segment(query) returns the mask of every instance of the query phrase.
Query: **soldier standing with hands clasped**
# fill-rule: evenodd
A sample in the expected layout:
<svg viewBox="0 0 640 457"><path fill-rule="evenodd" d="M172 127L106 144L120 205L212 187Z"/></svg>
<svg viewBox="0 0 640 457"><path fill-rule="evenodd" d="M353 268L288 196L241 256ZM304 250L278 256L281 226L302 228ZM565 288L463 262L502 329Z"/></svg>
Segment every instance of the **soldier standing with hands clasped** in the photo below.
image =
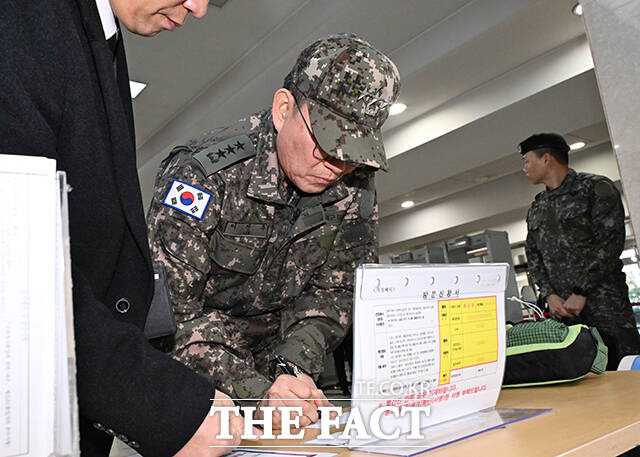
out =
<svg viewBox="0 0 640 457"><path fill-rule="evenodd" d="M525 247L530 271L553 316L568 324L581 323L597 328L609 350L608 369L616 369L620 359L626 355L640 353L640 337L637 330L620 257L625 241L624 212L620 194L611 181L603 176L576 172L568 167L568 145L560 135L550 133L535 134L521 142L518 148L524 159L524 171L532 184L544 184L546 188L535 197L527 216L528 233Z"/></svg>

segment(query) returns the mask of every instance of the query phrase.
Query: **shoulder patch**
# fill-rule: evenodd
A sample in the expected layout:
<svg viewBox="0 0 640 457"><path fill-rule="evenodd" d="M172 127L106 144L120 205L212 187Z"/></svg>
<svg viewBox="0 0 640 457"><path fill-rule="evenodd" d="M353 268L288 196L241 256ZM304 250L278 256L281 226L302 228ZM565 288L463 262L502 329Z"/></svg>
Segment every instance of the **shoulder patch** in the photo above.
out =
<svg viewBox="0 0 640 457"><path fill-rule="evenodd" d="M596 195L601 198L608 198L613 196L616 194L616 190L611 182L607 180L603 179L597 182L594 187L594 191Z"/></svg>
<svg viewBox="0 0 640 457"><path fill-rule="evenodd" d="M211 198L211 194L205 191L178 180L174 179L168 192L163 202L163 204L195 218L201 220L209 203Z"/></svg>
<svg viewBox="0 0 640 457"><path fill-rule="evenodd" d="M223 169L255 155L256 153L253 143L247 135L240 135L225 140L208 147L197 153L192 156L207 177Z"/></svg>

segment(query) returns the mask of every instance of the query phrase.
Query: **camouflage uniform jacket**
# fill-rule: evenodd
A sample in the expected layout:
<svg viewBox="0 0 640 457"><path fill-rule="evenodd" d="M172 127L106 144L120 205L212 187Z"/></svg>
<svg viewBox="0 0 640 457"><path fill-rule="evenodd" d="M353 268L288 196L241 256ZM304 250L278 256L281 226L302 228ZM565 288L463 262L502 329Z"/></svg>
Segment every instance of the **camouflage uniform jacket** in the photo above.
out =
<svg viewBox="0 0 640 457"><path fill-rule="evenodd" d="M566 300L576 288L581 289L587 297L587 303L580 316L582 323L608 329L619 327L636 327L628 297L628 291L620 257L625 240L624 210L619 192L607 177L576 172L570 168L568 174L558 188L551 190L547 189L537 195L528 212L527 219L528 233L525 246L530 272L544 297L554 293Z"/></svg>
<svg viewBox="0 0 640 457"><path fill-rule="evenodd" d="M280 173L275 146L275 135L270 110L265 110L226 128L205 133L189 142L187 147L177 148L161 164L148 217L153 260L164 262L172 302L179 325L176 344L183 347L206 340L207 327L224 327L226 332L219 342L233 350L251 348L254 354L261 350L281 355L312 375L317 375L322 371L325 353L334 349L342 340L351 323L354 280L354 270L359 263L377 262L377 209L373 172L368 169L358 169L317 195L300 195L295 191L289 191ZM162 203L174 179L211 193L211 199L201 221ZM265 393L271 383L265 369L236 371L254 380L233 380L236 398ZM224 167L218 162L241 150L253 149L256 154ZM235 370L225 370L227 376Z"/></svg>

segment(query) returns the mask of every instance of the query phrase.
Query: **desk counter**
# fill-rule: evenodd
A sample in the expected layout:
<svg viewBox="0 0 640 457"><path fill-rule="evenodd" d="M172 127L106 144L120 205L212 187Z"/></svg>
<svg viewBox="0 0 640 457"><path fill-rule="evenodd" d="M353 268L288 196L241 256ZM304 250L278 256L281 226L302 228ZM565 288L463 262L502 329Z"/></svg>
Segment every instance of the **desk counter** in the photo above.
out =
<svg viewBox="0 0 640 457"><path fill-rule="evenodd" d="M592 375L575 382L535 388L504 389L501 393L497 406L503 408L552 408L551 412L472 437L423 454L429 457L490 457L507 456L530 457L562 456L599 457L616 456L640 443L640 371L624 371L620 372L607 372L601 376ZM339 453L339 457L371 457L376 454L350 451L344 448L318 447L315 451ZM319 435L319 429L306 429L304 442ZM278 441L277 445L294 444L301 445L300 441ZM276 444L275 440L266 440L257 443L264 445ZM310 448L291 448L292 451L310 451ZM243 442L243 445L255 446L256 442Z"/></svg>

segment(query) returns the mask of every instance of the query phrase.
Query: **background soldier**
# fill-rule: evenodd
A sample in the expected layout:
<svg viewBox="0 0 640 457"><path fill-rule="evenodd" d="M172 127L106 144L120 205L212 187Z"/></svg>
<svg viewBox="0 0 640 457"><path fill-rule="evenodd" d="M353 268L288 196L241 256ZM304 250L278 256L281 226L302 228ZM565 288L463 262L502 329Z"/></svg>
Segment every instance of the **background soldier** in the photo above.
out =
<svg viewBox="0 0 640 457"><path fill-rule="evenodd" d="M377 207L373 173L377 169L388 169L380 130L399 91L399 74L394 64L370 44L351 34L322 38L303 50L281 88L274 93L272 107L224 128L210 131L173 150L161 165L148 218L154 260L165 264L171 299L178 323L174 352L175 358L218 381L221 388L235 398L264 398L262 405L278 406L278 398L314 398L318 401L288 401L289 406L303 406L302 425L317 420L317 405L327 401L313 381L323 370L324 356L340 343L351 324L354 271L358 264L377 261ZM299 376L275 375L274 356L284 357Z"/></svg>
<svg viewBox="0 0 640 457"><path fill-rule="evenodd" d="M560 135L545 133L533 135L522 142L518 148L524 159L524 171L532 184L545 184L546 189L537 195L528 212L526 250L529 270L550 308L551 314L567 323L581 323L597 327L609 351L608 369L616 369L619 361L624 355L640 353L640 340L628 295L628 291L620 257L625 241L624 210L620 195L610 179L603 176L576 172L568 167L568 145Z"/></svg>

